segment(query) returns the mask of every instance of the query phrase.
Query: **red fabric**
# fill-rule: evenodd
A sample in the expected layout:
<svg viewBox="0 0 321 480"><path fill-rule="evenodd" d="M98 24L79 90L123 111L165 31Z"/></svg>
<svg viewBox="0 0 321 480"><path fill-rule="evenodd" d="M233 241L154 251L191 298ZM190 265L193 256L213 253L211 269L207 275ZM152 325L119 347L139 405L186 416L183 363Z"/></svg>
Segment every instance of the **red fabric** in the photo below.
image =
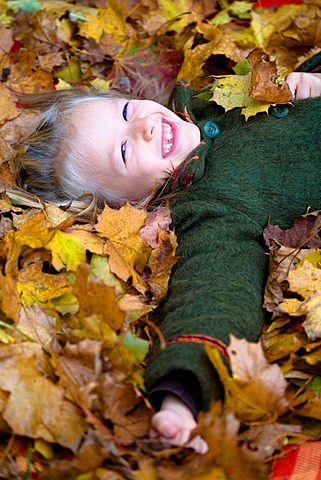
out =
<svg viewBox="0 0 321 480"><path fill-rule="evenodd" d="M321 480L321 441L316 442L311 442L301 445L291 445L286 447L284 455L276 461L271 475L270 480Z"/></svg>
<svg viewBox="0 0 321 480"><path fill-rule="evenodd" d="M282 5L291 4L302 4L302 0L259 0L255 5L254 3L253 8L266 7L268 8L272 6L276 6L278 7Z"/></svg>

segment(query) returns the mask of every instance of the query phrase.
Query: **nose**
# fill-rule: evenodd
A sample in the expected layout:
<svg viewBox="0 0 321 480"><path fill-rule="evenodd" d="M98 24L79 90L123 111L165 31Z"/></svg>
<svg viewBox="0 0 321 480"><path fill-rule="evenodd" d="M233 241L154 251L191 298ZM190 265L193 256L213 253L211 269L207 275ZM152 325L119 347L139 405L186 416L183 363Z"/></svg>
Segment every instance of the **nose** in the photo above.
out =
<svg viewBox="0 0 321 480"><path fill-rule="evenodd" d="M147 142L151 141L154 137L155 133L155 125L153 120L149 117L144 117L142 118L136 119L132 124L133 130L133 134L141 137Z"/></svg>

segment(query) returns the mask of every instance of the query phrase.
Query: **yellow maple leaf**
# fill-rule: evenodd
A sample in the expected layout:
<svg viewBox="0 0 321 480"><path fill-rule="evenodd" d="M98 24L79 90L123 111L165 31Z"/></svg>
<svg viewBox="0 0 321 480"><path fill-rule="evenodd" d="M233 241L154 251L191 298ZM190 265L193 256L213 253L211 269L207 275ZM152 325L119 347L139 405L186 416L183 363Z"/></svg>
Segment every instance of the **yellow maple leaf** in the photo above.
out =
<svg viewBox="0 0 321 480"><path fill-rule="evenodd" d="M72 229L69 229L62 231L57 230L51 241L46 244L46 248L52 251L52 265L58 272L64 267L71 271L76 271L79 265L86 262L86 252L87 250L94 253L102 254L104 244L103 240L93 233L85 231L80 228L76 228Z"/></svg>
<svg viewBox="0 0 321 480"><path fill-rule="evenodd" d="M262 112L268 112L271 104L263 101L255 100L249 96L249 94L251 83L251 75L250 73L246 75L232 75L216 78L216 87L215 87L212 99L219 105L220 105L227 111L237 107L243 108L241 112L245 117L246 121L250 117Z"/></svg>
<svg viewBox="0 0 321 480"><path fill-rule="evenodd" d="M105 9L97 9L97 15L86 15L88 22L82 22L78 24L79 30L79 34L87 38L92 38L99 44L102 34L104 33L112 36L116 44L120 45L124 40L128 39L126 20L126 11L123 2L114 0L110 0Z"/></svg>
<svg viewBox="0 0 321 480"><path fill-rule="evenodd" d="M170 30L180 31L193 21L191 13L192 7L192 0L177 0L174 2L171 0L159 0L159 4L157 9L157 13L163 15L165 22L170 22L169 26ZM155 12L151 12L151 16L155 15ZM174 18L176 22L171 22Z"/></svg>
<svg viewBox="0 0 321 480"><path fill-rule="evenodd" d="M105 323L115 330L122 328L126 315L124 311L120 309L117 300L117 296L114 288L108 286L103 282L94 277L89 277L90 267L87 263L79 266L77 273L76 283L72 292L77 298L79 302L79 310L78 315L80 319L92 317L95 315L102 319L104 323Z"/></svg>
<svg viewBox="0 0 321 480"><path fill-rule="evenodd" d="M237 47L231 39L231 38L218 28L212 25L210 33L207 30L207 36L211 40L207 43L199 45L192 49L194 42L194 37L187 41L184 48L184 60L177 78L191 82L194 79L200 75L203 66L205 62L212 54L216 55L221 54L237 62L241 61L243 58Z"/></svg>
<svg viewBox="0 0 321 480"><path fill-rule="evenodd" d="M127 204L119 210L112 209L107 206L98 218L96 229L105 239L104 253L109 254L109 263L111 271L121 279L127 281L132 275L134 287L141 291L146 289L140 275L147 262L151 247L141 238L140 233L141 228L145 226L146 217L146 213Z"/></svg>
<svg viewBox="0 0 321 480"><path fill-rule="evenodd" d="M47 304L49 302L53 299L65 294L70 290L70 285L66 278L66 274L58 274L54 275L42 272L42 263L38 263L32 263L19 271L17 282L17 287L18 293L22 296L22 300L29 305L33 305L35 301L39 305Z"/></svg>
<svg viewBox="0 0 321 480"><path fill-rule="evenodd" d="M279 311L295 316L306 315L306 319L303 324L304 329L310 340L315 340L321 336L321 269L316 267L309 261L309 256L315 262L315 258L320 258L320 250L317 250L317 253L313 252L305 257L303 262L299 264L298 268L290 271L287 277L289 285L289 291L293 292L302 298L285 298L282 303L277 307Z"/></svg>
<svg viewBox="0 0 321 480"><path fill-rule="evenodd" d="M56 234L52 229L52 224L46 220L44 213L39 213L31 218L25 223L22 226L20 230L15 233L14 237L14 241L21 245L28 245L35 249L44 247L52 238Z"/></svg>

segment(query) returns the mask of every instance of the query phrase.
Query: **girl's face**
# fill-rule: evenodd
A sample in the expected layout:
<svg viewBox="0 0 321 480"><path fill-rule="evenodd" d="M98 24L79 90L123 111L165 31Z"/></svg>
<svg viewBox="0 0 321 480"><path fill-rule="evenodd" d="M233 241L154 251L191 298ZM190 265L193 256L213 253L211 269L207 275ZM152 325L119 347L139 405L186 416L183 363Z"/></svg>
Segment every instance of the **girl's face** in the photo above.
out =
<svg viewBox="0 0 321 480"><path fill-rule="evenodd" d="M85 147L88 151L88 163L87 174L95 178L105 188L131 201L138 201L144 198L153 190L154 186L161 186L172 171L182 163L188 155L200 142L200 132L197 126L182 120L175 114L165 107L155 102L147 100L131 100L119 98L120 99L101 99L86 101L77 107L76 127L78 131L85 132L86 143Z"/></svg>

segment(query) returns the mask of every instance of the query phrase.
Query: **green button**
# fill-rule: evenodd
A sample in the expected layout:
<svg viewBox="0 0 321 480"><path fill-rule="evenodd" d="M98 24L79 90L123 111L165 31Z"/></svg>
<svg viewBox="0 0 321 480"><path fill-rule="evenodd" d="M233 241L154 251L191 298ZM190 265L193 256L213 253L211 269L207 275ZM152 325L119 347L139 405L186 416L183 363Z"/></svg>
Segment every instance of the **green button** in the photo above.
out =
<svg viewBox="0 0 321 480"><path fill-rule="evenodd" d="M216 123L212 121L208 121L204 126L204 131L207 137L214 139L218 136L220 132L220 128Z"/></svg>
<svg viewBox="0 0 321 480"><path fill-rule="evenodd" d="M281 105L277 105L277 106L271 108L271 114L277 118L282 118L286 116L289 112L289 108L285 106Z"/></svg>

